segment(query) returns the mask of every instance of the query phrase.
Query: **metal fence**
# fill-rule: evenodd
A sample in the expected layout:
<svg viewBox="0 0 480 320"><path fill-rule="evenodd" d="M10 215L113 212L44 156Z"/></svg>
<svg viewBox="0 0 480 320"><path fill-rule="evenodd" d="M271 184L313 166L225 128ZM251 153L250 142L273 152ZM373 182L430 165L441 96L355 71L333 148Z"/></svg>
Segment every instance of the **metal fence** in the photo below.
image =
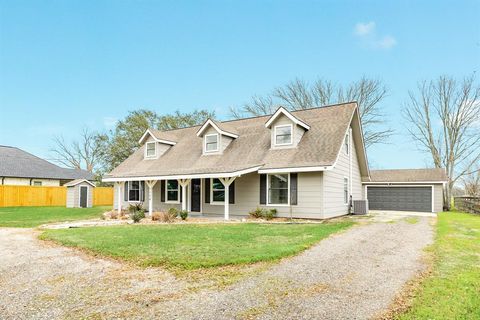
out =
<svg viewBox="0 0 480 320"><path fill-rule="evenodd" d="M455 208L459 209L459 210L467 212L476 214L480 214L480 197L456 197L454 198L455 204Z"/></svg>

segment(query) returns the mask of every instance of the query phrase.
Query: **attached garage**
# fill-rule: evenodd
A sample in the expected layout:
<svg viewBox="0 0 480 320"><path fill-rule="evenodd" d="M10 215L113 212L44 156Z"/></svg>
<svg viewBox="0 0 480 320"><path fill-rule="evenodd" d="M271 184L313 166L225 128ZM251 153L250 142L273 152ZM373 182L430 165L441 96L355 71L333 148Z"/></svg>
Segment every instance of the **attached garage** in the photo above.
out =
<svg viewBox="0 0 480 320"><path fill-rule="evenodd" d="M363 182L364 188L364 195L368 202L369 210L394 211L427 212L439 212L443 210L443 187L447 180L444 169L407 169L405 170L374 170L370 171L370 180Z"/></svg>
<svg viewBox="0 0 480 320"><path fill-rule="evenodd" d="M369 208L372 210L382 210L405 211L432 212L433 188L430 186L367 186L367 195L369 202Z"/></svg>

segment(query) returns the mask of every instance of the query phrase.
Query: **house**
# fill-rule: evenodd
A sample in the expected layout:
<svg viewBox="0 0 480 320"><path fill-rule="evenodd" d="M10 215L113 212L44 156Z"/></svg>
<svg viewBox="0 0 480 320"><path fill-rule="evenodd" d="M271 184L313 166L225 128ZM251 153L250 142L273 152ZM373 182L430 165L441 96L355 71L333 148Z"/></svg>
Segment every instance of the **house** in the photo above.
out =
<svg viewBox="0 0 480 320"><path fill-rule="evenodd" d="M77 179L82 179L93 180L94 178L92 173L83 170L79 170L62 168L47 161L15 147L7 146L0 146L0 185L21 185L44 186L61 186L70 181Z"/></svg>
<svg viewBox="0 0 480 320"><path fill-rule="evenodd" d="M408 204L400 205L397 210L422 209L435 212L442 210L443 204L437 194L437 188L430 188L430 198L416 199L417 188L432 184L442 186L443 181L423 181L423 176L412 182L399 171L394 174L375 172L373 176L369 170L358 110L356 102L346 103L291 112L281 107L272 115L221 122L208 119L203 125L167 131L148 129L139 141L141 147L104 178L104 182L115 182L115 209L120 210L133 202L145 202L149 212L176 207L198 214L219 214L228 219L230 214L245 215L255 207L276 208L279 216L324 219L348 214L351 200L360 200L368 198L397 197L399 202L418 201L422 204L418 206ZM379 194L381 190L388 190L394 183L399 185L394 193ZM404 188L412 188L412 200L401 192L400 185ZM391 208L382 206L382 201L375 200L375 208L386 210ZM429 201L430 206L423 206L425 199ZM390 177L393 181L384 181L384 177ZM425 179L430 180L427 173Z"/></svg>

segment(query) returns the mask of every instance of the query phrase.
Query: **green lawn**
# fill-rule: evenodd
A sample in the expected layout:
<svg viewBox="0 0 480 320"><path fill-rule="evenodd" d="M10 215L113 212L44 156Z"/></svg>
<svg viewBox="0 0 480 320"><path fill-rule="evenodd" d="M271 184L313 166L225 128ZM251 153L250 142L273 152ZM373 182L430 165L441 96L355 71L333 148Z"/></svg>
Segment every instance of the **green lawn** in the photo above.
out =
<svg viewBox="0 0 480 320"><path fill-rule="evenodd" d="M54 207L12 207L0 208L0 227L35 227L46 223L77 220L96 218L100 217L100 214L111 209L107 207L98 206L100 207L86 208L76 208Z"/></svg>
<svg viewBox="0 0 480 320"><path fill-rule="evenodd" d="M142 266L163 266L182 269L192 269L225 265L241 264L274 260L298 253L331 234L350 227L352 222L339 222L320 224L264 224L244 223L240 224L174 225L138 225L80 228L76 229L48 230L41 235L42 239L54 240L64 245L83 248L98 254L126 260Z"/></svg>
<svg viewBox="0 0 480 320"><path fill-rule="evenodd" d="M399 316L399 319L480 319L480 217L463 213L453 212L439 214L436 229L436 239L434 244L431 248L434 257L433 274L423 282L418 294L414 299L412 308L404 314Z"/></svg>

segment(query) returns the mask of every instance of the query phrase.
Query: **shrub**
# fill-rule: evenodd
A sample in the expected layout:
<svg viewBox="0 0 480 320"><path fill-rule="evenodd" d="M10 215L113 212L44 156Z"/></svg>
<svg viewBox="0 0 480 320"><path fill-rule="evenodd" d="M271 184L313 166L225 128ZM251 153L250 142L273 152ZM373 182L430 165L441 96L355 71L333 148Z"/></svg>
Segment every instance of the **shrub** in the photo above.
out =
<svg viewBox="0 0 480 320"><path fill-rule="evenodd" d="M153 212L151 217L152 221L161 221L163 218L163 213L161 212Z"/></svg>
<svg viewBox="0 0 480 320"><path fill-rule="evenodd" d="M277 213L277 209L273 208L275 209L265 210L264 213L264 217L266 220L270 220L274 218L275 216L276 218Z"/></svg>
<svg viewBox="0 0 480 320"><path fill-rule="evenodd" d="M113 209L110 213L110 218L113 219L117 219L119 216L117 211L113 211Z"/></svg>
<svg viewBox="0 0 480 320"><path fill-rule="evenodd" d="M143 210L139 210L141 211L135 211L137 212L133 213L132 218L135 224L136 223L140 222L140 220L144 218L145 218L145 214L144 214Z"/></svg>
<svg viewBox="0 0 480 320"><path fill-rule="evenodd" d="M174 219L178 216L179 210L174 207L170 207L172 208L169 208L167 214L168 212L168 216L169 214L173 220Z"/></svg>
<svg viewBox="0 0 480 320"><path fill-rule="evenodd" d="M139 202L137 203L130 204L128 209L129 213L133 213L141 211L144 212L146 211L143 208L143 203Z"/></svg>
<svg viewBox="0 0 480 320"><path fill-rule="evenodd" d="M265 215L264 214L263 212L266 210L258 207L256 209L249 212L249 216L253 218L261 218Z"/></svg>
<svg viewBox="0 0 480 320"><path fill-rule="evenodd" d="M188 216L188 211L186 210L181 210L180 213L179 213L182 220L186 220Z"/></svg>

